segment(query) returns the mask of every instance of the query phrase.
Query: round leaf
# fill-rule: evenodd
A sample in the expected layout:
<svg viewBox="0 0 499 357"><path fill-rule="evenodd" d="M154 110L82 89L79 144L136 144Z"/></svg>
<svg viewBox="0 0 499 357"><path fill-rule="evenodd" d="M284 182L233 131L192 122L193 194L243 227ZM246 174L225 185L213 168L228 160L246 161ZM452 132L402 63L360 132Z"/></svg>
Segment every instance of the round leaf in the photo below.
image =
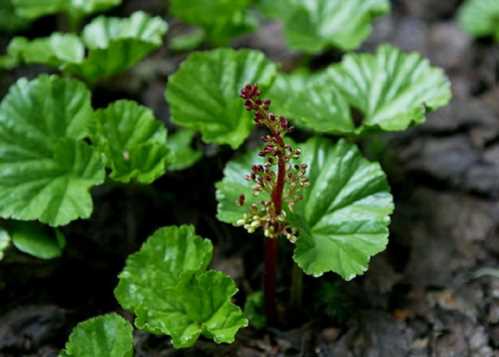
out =
<svg viewBox="0 0 499 357"><path fill-rule="evenodd" d="M426 112L435 110L448 104L451 98L450 83L442 70L431 66L428 60L415 53L406 54L391 46L386 45L380 47L375 54L355 54L347 55L340 64L331 66L328 71L328 76L333 84L347 100L352 107L360 111L363 116L361 127L357 131L364 131L374 128L380 128L386 131L394 131L403 130L413 123L422 123L425 119Z"/></svg>
<svg viewBox="0 0 499 357"><path fill-rule="evenodd" d="M132 327L128 321L113 312L112 314L103 315L90 319L78 324L73 330L66 345L62 355L64 357L95 357L99 356L114 357L133 357L133 342Z"/></svg>
<svg viewBox="0 0 499 357"><path fill-rule="evenodd" d="M132 101L121 100L113 103L105 109L97 111L94 129L92 133L92 139L97 146L106 156L108 166L112 168L111 178L117 181L126 183L135 180L141 183L150 183L163 174L166 169L166 162L168 158L167 133L163 124L155 118L151 110Z"/></svg>
<svg viewBox="0 0 499 357"><path fill-rule="evenodd" d="M499 2L495 0L467 0L461 7L458 14L458 22L465 31L470 34L477 37L494 36L497 41L499 41Z"/></svg>
<svg viewBox="0 0 499 357"><path fill-rule="evenodd" d="M337 273L347 280L366 272L370 257L386 249L390 216L394 208L393 201L386 178L379 164L370 162L363 158L356 146L343 140L334 145L325 139L313 138L302 146L302 161L310 165L307 174L311 184L304 192L304 200L298 202L290 217L292 224L300 230L293 260L308 274L318 276L330 271Z"/></svg>
<svg viewBox="0 0 499 357"><path fill-rule="evenodd" d="M80 139L87 137L87 127L93 116L90 100L90 94L83 84L78 81L43 75L32 81L21 79L12 87L0 105L0 217L24 220L39 220L53 226L64 225L77 218L88 218L92 211L92 199L88 189L103 182L105 173L100 154Z"/></svg>
<svg viewBox="0 0 499 357"><path fill-rule="evenodd" d="M120 275L120 282L114 293L123 307L134 311L145 303L152 308L156 306L157 299L162 296L159 292L177 286L183 276L190 277L194 272L205 270L211 260L213 248L211 242L196 235L193 226L172 226L159 229L145 242L140 251L128 257L126 267Z"/></svg>
<svg viewBox="0 0 499 357"><path fill-rule="evenodd" d="M194 53L184 62L179 69L169 80L166 93L166 97L171 109L172 121L181 126L201 132L203 140L208 143L223 144L228 144L234 149L240 146L254 126L250 114L244 110L243 101L239 98L239 93L243 86L250 83L256 83L264 89L270 86L276 73L276 66L272 63L260 52L249 50L218 49L213 51Z"/></svg>
<svg viewBox="0 0 499 357"><path fill-rule="evenodd" d="M13 244L16 248L25 253L41 259L52 259L61 256L66 244L64 236L59 230L50 228L36 223L26 222L16 222L11 224L9 230Z"/></svg>
<svg viewBox="0 0 499 357"><path fill-rule="evenodd" d="M389 12L390 4L388 0L313 0L305 1L291 0L271 1L263 1L264 12L280 19L284 22L284 30L288 43L291 48L311 53L317 53L331 46L346 50L356 49L369 35L372 29L371 23L373 19Z"/></svg>
<svg viewBox="0 0 499 357"><path fill-rule="evenodd" d="M231 298L237 291L235 283L223 273L205 270L212 257L212 243L196 235L192 226L162 228L147 240L139 252L129 256L124 270L120 275L120 281L115 291L115 296L123 307L132 311L137 315L136 322L137 327L153 333L170 335L175 348L183 348L192 346L201 334L214 340L218 343L232 343L238 329L248 324L239 308L231 303Z"/></svg>

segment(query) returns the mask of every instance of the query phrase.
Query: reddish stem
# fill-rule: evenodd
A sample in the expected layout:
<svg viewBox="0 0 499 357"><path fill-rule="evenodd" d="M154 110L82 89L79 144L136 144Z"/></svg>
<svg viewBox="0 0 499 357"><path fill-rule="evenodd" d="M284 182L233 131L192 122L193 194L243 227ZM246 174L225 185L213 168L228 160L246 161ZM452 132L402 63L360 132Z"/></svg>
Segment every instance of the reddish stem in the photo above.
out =
<svg viewBox="0 0 499 357"><path fill-rule="evenodd" d="M269 325L273 324L277 321L276 300L276 279L277 267L278 245L278 238L265 238L265 255L264 288L265 310ZM275 211L275 215L278 216L282 210L282 197L284 188L286 172L286 161L281 153L278 157L278 175L276 183L272 192L272 199Z"/></svg>
<svg viewBox="0 0 499 357"><path fill-rule="evenodd" d="M277 321L276 298L276 279L277 265L278 239L273 239L265 238L265 251L264 284L265 313L269 325L273 325Z"/></svg>
<svg viewBox="0 0 499 357"><path fill-rule="evenodd" d="M274 205L275 211L276 216L280 215L282 210L282 197L284 188L286 173L286 163L282 153L278 157L278 174L276 183L274 188L272 192L272 200Z"/></svg>

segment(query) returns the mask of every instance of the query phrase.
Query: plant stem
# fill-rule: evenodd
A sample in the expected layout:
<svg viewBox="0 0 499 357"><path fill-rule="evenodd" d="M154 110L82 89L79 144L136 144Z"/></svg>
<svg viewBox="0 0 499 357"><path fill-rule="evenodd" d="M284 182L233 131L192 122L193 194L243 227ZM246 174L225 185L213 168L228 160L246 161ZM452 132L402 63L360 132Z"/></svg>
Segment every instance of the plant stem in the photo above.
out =
<svg viewBox="0 0 499 357"><path fill-rule="evenodd" d="M264 289L265 311L268 324L271 325L275 324L277 320L276 299L276 282L277 262L278 240L276 239L265 238L265 250L264 273Z"/></svg>
<svg viewBox="0 0 499 357"><path fill-rule="evenodd" d="M293 263L291 282L290 303L293 310L298 311L300 310L303 303L303 271L299 268L297 264Z"/></svg>
<svg viewBox="0 0 499 357"><path fill-rule="evenodd" d="M264 287L265 309L267 320L269 324L273 324L277 321L276 298L276 279L277 267L278 245L278 237L273 238L265 238L265 256ZM282 208L282 197L284 188L286 172L286 164L284 156L281 153L278 157L278 175L276 183L272 193L272 200L274 207L274 211L276 216L280 215Z"/></svg>

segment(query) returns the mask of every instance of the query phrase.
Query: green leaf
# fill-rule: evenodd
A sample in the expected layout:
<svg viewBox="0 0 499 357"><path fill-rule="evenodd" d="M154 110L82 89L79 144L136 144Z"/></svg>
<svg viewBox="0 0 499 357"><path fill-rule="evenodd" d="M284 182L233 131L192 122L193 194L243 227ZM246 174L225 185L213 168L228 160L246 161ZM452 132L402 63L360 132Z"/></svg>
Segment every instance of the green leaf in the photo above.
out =
<svg viewBox="0 0 499 357"><path fill-rule="evenodd" d="M250 294L247 298L244 307L244 315L248 318L250 325L258 330L264 328L267 324L264 308L264 295L262 291L257 291Z"/></svg>
<svg viewBox="0 0 499 357"><path fill-rule="evenodd" d="M208 143L223 144L228 144L234 149L240 146L252 130L253 124L250 114L244 110L243 101L239 98L239 93L243 86L250 83L257 83L263 90L271 85L276 73L276 66L272 63L260 52L251 50L218 49L214 51L194 53L187 60L183 62L179 69L169 80L166 92L166 98L170 106L173 122L178 125L201 132L203 140Z"/></svg>
<svg viewBox="0 0 499 357"><path fill-rule="evenodd" d="M11 239L8 233L5 229L1 228L0 229L0 262L4 257L5 252L10 245Z"/></svg>
<svg viewBox="0 0 499 357"><path fill-rule="evenodd" d="M109 8L120 4L122 0L12 0L16 10L16 13L21 17L33 20L40 17L53 14L60 12L65 12L75 14L88 15L96 12L105 10Z"/></svg>
<svg viewBox="0 0 499 357"><path fill-rule="evenodd" d="M199 47L205 39L206 35L205 31L201 29L194 29L187 33L180 34L172 38L170 42L169 48L175 51L191 51Z"/></svg>
<svg viewBox="0 0 499 357"><path fill-rule="evenodd" d="M497 42L499 39L499 2L495 0L466 0L459 10L457 19L464 31L476 37L494 36Z"/></svg>
<svg viewBox="0 0 499 357"><path fill-rule="evenodd" d="M53 259L61 256L65 247L66 243L64 235L59 230L47 227L38 223L28 222L12 222L9 226L9 230L13 244L19 250L25 253L41 259Z"/></svg>
<svg viewBox="0 0 499 357"><path fill-rule="evenodd" d="M447 105L451 98L450 83L442 70L431 66L429 62L416 53L406 54L395 48L386 45L379 48L375 54L347 54L341 63L329 67L326 72L311 75L303 74L283 75L279 76L269 95L273 102L273 110L289 117L296 125L322 133L345 134L359 134L376 131L401 131L412 125L424 122L426 113Z"/></svg>
<svg viewBox="0 0 499 357"><path fill-rule="evenodd" d="M241 219L244 214L248 212L248 208L254 203L261 201L270 199L265 190L258 196L253 195L252 187L253 183L244 178L251 170L251 166L255 164L263 164L263 159L257 155L258 150L252 150L237 158L228 162L224 170L224 176L223 180L216 183L216 197L218 202L217 211L217 218L221 221L227 223L234 224ZM240 195L244 195L245 199L245 206L238 205Z"/></svg>
<svg viewBox="0 0 499 357"><path fill-rule="evenodd" d="M288 43L291 48L310 53L318 53L331 46L345 50L354 50L370 35L372 28L372 23L375 18L390 12L390 4L388 0L311 0L307 1L289 0L280 1L263 1L262 6L266 14L284 21L284 30Z"/></svg>
<svg viewBox="0 0 499 357"><path fill-rule="evenodd" d="M118 74L132 67L153 51L161 46L163 36L167 31L168 27L165 21L158 17L152 17L140 11L134 13L128 18L117 18L99 17L84 28L82 38L88 50L88 55L82 63L78 64L68 63L62 69L92 82Z"/></svg>
<svg viewBox="0 0 499 357"><path fill-rule="evenodd" d="M171 0L170 5L171 12L174 16L189 24L201 26L210 40L216 44L221 45L226 44L231 38L236 37L246 32L253 31L256 27L256 20L248 10L251 0L234 0L230 1L224 0L191 0L187 2L183 0Z"/></svg>
<svg viewBox="0 0 499 357"><path fill-rule="evenodd" d="M165 172L168 157L167 132L163 124L155 118L151 110L132 101L121 100L111 104L105 109L96 112L95 126L92 132L92 140L105 155L107 159L107 165L112 169L111 178L117 181L127 183L133 180L146 184L151 183Z"/></svg>
<svg viewBox="0 0 499 357"><path fill-rule="evenodd" d="M15 9L12 3L12 0L0 0L0 32L8 32L6 33L14 32L27 26L31 22L28 20L20 17L15 13Z"/></svg>
<svg viewBox="0 0 499 357"><path fill-rule="evenodd" d="M85 27L81 38L75 35L54 33L50 37L30 40L20 37L14 38L8 48L7 55L13 64L42 64L58 68L65 72L92 82L118 74L132 67L155 49L161 46L163 36L167 30L167 25L160 17L151 17L142 12L136 12L128 18L116 18L98 17Z"/></svg>
<svg viewBox="0 0 499 357"><path fill-rule="evenodd" d="M221 272L205 271L212 257L212 247L211 242L196 235L192 226L173 226L160 229L153 234L138 252L129 257L124 271L119 275L120 281L115 291L115 295L121 305L137 314L136 323L137 327L153 333L171 335L175 348L183 348L192 346L201 334L214 340L218 343L229 343L234 341L234 337L238 329L248 324L239 308L231 303L231 298L237 291L234 282Z"/></svg>
<svg viewBox="0 0 499 357"><path fill-rule="evenodd" d="M352 54L345 56L341 64L331 66L328 70L328 84L334 85L350 104L354 108L361 112L363 116L361 127L356 132L372 130L396 131L403 130L413 123L418 124L424 122L426 112L435 110L448 104L451 98L450 82L442 70L431 66L428 60L415 53L406 54L391 46L387 45L380 47L375 54Z"/></svg>
<svg viewBox="0 0 499 357"><path fill-rule="evenodd" d="M295 227L299 229L299 235L293 259L308 274L318 276L330 271L337 273L345 279L349 280L366 271L370 257L386 249L390 216L394 208L393 201L385 175L378 163L372 163L364 159L356 146L343 140L334 145L325 139L313 138L302 146L302 161L310 165L307 174L311 184L304 192L304 200L297 203L294 212L290 212L290 220Z"/></svg>
<svg viewBox="0 0 499 357"><path fill-rule="evenodd" d="M277 78L267 96L272 100L272 110L291 119L296 126L303 128L310 128L318 132L326 133L347 134L355 131L355 127L351 117L349 104L344 96L340 94L338 90L324 79L324 73L314 74L306 72L301 71L290 74L280 74Z"/></svg>
<svg viewBox="0 0 499 357"><path fill-rule="evenodd" d="M171 155L169 169L172 170L182 170L192 166L202 158L202 154L201 150L192 148L191 145L195 133L193 131L186 129L181 129L169 137L167 144L170 150Z"/></svg>
<svg viewBox="0 0 499 357"><path fill-rule="evenodd" d="M287 211L290 222L299 232L294 257L299 266L308 274L319 276L328 271L337 273L347 280L366 271L370 257L385 249L387 243L389 216L393 210L393 203L385 176L379 164L369 162L362 157L356 146L342 140L335 145L325 139L313 138L299 146L303 153L301 161L309 165L308 177L311 184L304 192L304 200L298 202L293 211ZM216 184L218 205L217 218L224 222L234 224L241 218L251 204L269 198L260 196L254 197L251 193L252 183L244 179L252 164L259 162L257 151L252 151L239 158L228 163L224 172L224 179ZM247 202L243 208L238 205L237 200L240 194L245 194Z"/></svg>
<svg viewBox="0 0 499 357"><path fill-rule="evenodd" d="M24 220L37 220L55 226L63 225L78 218L88 218L92 211L92 200L89 190L92 186L102 183L105 175L104 166L100 158L100 154L82 140L87 136L88 126L93 117L90 101L90 93L83 84L75 80L61 78L54 76L43 75L34 80L21 79L12 86L0 105L0 217Z"/></svg>
<svg viewBox="0 0 499 357"><path fill-rule="evenodd" d="M132 327L129 322L117 314L111 313L90 319L78 324L73 330L61 356L68 357L95 357L99 356L114 357L133 357L133 342Z"/></svg>
<svg viewBox="0 0 499 357"><path fill-rule="evenodd" d="M65 63L80 63L83 61L85 49L81 41L78 36L71 34L65 34L54 33L50 37L31 40L23 37L16 37L9 44L7 52L8 56L16 63L39 63L57 67Z"/></svg>

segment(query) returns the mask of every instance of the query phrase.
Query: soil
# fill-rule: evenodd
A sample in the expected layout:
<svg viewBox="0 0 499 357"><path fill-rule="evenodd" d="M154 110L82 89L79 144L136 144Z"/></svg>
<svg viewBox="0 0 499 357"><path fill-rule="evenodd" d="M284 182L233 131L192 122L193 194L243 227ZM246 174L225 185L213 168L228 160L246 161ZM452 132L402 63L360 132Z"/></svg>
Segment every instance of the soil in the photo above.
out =
<svg viewBox="0 0 499 357"><path fill-rule="evenodd" d="M301 310L283 315L284 325L262 330L248 328L241 331L235 344L227 346L200 340L194 348L184 351L174 351L167 338L135 331L135 348L137 357L198 356L440 357L499 357L499 119L499 45L489 40L473 40L459 29L453 20L460 0L394 0L392 13L376 22L374 33L361 49L370 51L385 41L407 50L420 52L446 71L453 84L454 99L448 107L430 115L426 124L403 133L367 138L361 145L370 158L380 160L389 177L396 203L388 249L374 258L366 275L346 283L333 274L305 280L305 300ZM102 313L117 311L127 318L133 318L119 307L112 295L127 255L137 250L148 235L161 226L192 223L201 235L213 240L216 254L214 267L234 276L240 289L236 302L242 305L248 293L259 289L263 258L262 239L248 236L245 231L217 222L214 183L222 178L222 168L234 153L224 147L202 146L206 158L188 170L167 174L150 187L109 185L94 190L94 213L90 220L74 222L63 229L68 242L64 255L59 259L42 261L11 251L0 266L0 356L56 356L75 323ZM135 99L148 106L170 127L168 111L163 95L167 78L186 56L168 52L166 47L128 73L101 84L94 91L95 106L103 106L118 98ZM286 50L279 24L268 23L255 33L237 41L236 47L258 47L288 70L303 62L303 58ZM164 0L130 1L114 12L120 16L140 8L155 15L164 13ZM290 252L283 247L280 255L279 298L283 307L288 299ZM19 76L32 77L47 69L32 67L13 71L0 80L0 94ZM311 68L318 69L341 59L341 54L331 52L311 60ZM56 24L53 18L35 24L49 34ZM182 31L182 26L173 22L171 32Z"/></svg>

